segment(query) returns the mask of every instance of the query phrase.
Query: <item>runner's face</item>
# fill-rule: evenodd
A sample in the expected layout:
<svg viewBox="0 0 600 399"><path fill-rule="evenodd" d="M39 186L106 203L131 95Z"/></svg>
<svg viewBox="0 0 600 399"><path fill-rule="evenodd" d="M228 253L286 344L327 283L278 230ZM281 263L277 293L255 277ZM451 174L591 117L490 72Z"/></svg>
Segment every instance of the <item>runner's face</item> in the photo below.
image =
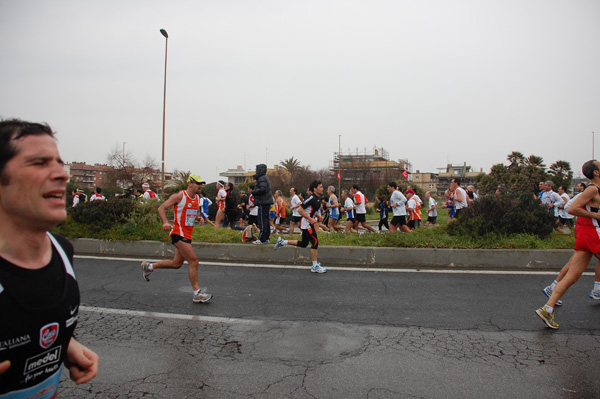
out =
<svg viewBox="0 0 600 399"><path fill-rule="evenodd" d="M322 195L324 189L322 184L319 184L315 191L318 195Z"/></svg>
<svg viewBox="0 0 600 399"><path fill-rule="evenodd" d="M6 218L13 220L20 225L47 230L66 220L66 186L69 176L63 167L64 163L60 157L55 140L50 135L43 134L24 137L13 142L17 150L17 154L6 165L6 174L9 179L9 184L0 186L0 210Z"/></svg>

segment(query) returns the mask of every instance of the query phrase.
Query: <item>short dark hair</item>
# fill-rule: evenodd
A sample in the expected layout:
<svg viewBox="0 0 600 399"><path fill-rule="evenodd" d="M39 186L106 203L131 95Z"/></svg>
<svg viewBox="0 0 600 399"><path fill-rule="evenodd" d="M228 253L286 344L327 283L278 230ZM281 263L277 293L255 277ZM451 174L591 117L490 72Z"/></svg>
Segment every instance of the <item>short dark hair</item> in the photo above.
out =
<svg viewBox="0 0 600 399"><path fill-rule="evenodd" d="M392 187L396 189L397 188L397 184L396 183L392 181L393 182L389 182L388 185L388 186Z"/></svg>
<svg viewBox="0 0 600 399"><path fill-rule="evenodd" d="M103 191L102 190L100 187L96 187L95 191L99 194Z"/></svg>
<svg viewBox="0 0 600 399"><path fill-rule="evenodd" d="M250 184L248 187L248 189L252 189L252 191L255 187L255 185L254 184Z"/></svg>
<svg viewBox="0 0 600 399"><path fill-rule="evenodd" d="M594 176L594 175L593 171L598 170L598 166L595 164L595 160L590 160L586 162L585 162L582 167L582 172L586 178L592 180Z"/></svg>
<svg viewBox="0 0 600 399"><path fill-rule="evenodd" d="M453 178L452 181L454 181L459 187L461 184L461 179L459 178Z"/></svg>
<svg viewBox="0 0 600 399"><path fill-rule="evenodd" d="M297 189L295 187L291 187L290 190L293 190L294 193L297 193Z"/></svg>
<svg viewBox="0 0 600 399"><path fill-rule="evenodd" d="M309 187L309 189L312 193L322 182L320 180L316 180L312 182L311 183Z"/></svg>
<svg viewBox="0 0 600 399"><path fill-rule="evenodd" d="M353 189L360 190L360 186L359 188L358 184L353 184L352 187Z"/></svg>
<svg viewBox="0 0 600 399"><path fill-rule="evenodd" d="M49 125L24 121L17 119L6 120L0 121L0 184L8 184L8 177L5 173L5 167L9 160L18 154L13 142L24 137L32 135L39 135L46 134L54 138L54 133Z"/></svg>

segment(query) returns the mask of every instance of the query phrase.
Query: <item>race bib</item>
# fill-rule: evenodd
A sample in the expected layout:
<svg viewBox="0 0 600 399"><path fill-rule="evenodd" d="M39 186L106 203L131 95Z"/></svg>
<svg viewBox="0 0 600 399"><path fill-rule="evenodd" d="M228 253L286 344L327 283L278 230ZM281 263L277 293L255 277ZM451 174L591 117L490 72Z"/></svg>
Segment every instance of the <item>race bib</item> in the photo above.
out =
<svg viewBox="0 0 600 399"><path fill-rule="evenodd" d="M185 225L188 226L194 226L195 223L198 216L198 210L196 209L187 209L186 212L185 221Z"/></svg>

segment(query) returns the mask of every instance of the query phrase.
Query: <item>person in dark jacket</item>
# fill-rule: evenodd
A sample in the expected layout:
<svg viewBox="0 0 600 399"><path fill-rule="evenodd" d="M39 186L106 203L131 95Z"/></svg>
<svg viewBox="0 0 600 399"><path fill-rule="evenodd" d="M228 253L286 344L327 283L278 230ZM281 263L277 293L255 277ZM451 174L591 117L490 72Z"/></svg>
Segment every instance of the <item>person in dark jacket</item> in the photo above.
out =
<svg viewBox="0 0 600 399"><path fill-rule="evenodd" d="M271 183L267 175L267 166L264 164L256 165L256 174L253 176L256 181L255 187L252 193L254 199L254 203L258 208L258 227L260 231L259 239L253 242L253 244L269 244L270 233L269 210L273 202L273 197Z"/></svg>

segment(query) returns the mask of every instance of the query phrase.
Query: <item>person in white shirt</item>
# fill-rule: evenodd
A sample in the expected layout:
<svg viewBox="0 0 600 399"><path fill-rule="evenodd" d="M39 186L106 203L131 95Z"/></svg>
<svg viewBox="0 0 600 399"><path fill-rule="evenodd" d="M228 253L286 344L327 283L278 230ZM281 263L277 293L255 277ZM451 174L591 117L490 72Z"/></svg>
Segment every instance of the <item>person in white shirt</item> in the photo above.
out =
<svg viewBox="0 0 600 399"><path fill-rule="evenodd" d="M553 213L556 218L558 218L558 210L561 205L565 205L561 196L557 193L553 191L554 182L550 180L547 180L544 185L544 191L541 196L541 201L542 205L546 207Z"/></svg>
<svg viewBox="0 0 600 399"><path fill-rule="evenodd" d="M390 232L394 232L399 231L410 233L411 229L407 226L406 217L406 207L407 199L398 188L397 184L394 182L390 182L387 187L388 191L391 195L390 200L390 205L392 209L393 216L390 225Z"/></svg>
<svg viewBox="0 0 600 399"><path fill-rule="evenodd" d="M461 186L460 188L461 180L458 178L453 178L450 185L450 190L454 193L454 197L455 217L456 218L458 217L462 210L468 207L467 195L465 190Z"/></svg>
<svg viewBox="0 0 600 399"><path fill-rule="evenodd" d="M563 204L559 204L557 207L558 211L558 224L557 231L563 233L568 234L572 231L570 230L573 226L573 215L569 214L565 208L570 199L567 193L567 186L563 185L558 188L558 193L563 201Z"/></svg>
<svg viewBox="0 0 600 399"><path fill-rule="evenodd" d="M298 210L302 203L302 201L298 195L295 187L291 187L290 190L291 201L290 204L290 208L292 212L292 219L290 222L289 233L291 236L294 232L295 225L300 228L300 223L302 218Z"/></svg>
<svg viewBox="0 0 600 399"><path fill-rule="evenodd" d="M142 189L144 193L143 196L145 200L149 200L154 198L159 199L158 195L150 189L150 186L148 182L142 184Z"/></svg>
<svg viewBox="0 0 600 399"><path fill-rule="evenodd" d="M90 201L100 200L102 201L107 199L101 194L101 190L102 191L100 187L96 187L94 194L90 197Z"/></svg>
<svg viewBox="0 0 600 399"><path fill-rule="evenodd" d="M419 208L423 208L424 204L424 203L420 197L416 194L416 190L412 185L408 185L410 186L407 186L407 191L409 190L413 190L415 193L412 198L414 199Z"/></svg>
<svg viewBox="0 0 600 399"><path fill-rule="evenodd" d="M375 232L374 228L367 224L366 219L366 199L363 193L359 190L359 186L356 184L354 184L351 190L354 197L355 211L355 217L357 222L364 228L372 232Z"/></svg>
<svg viewBox="0 0 600 399"><path fill-rule="evenodd" d="M437 202L432 196L430 191L427 191L425 194L426 199L428 199L428 218L425 227L436 226L437 226Z"/></svg>
<svg viewBox="0 0 600 399"><path fill-rule="evenodd" d="M347 217L345 228L345 233L354 233L358 232L353 228L355 222L354 211L355 210L354 203L350 197L347 190L342 190L342 199L344 202L344 206L339 210L346 213L346 219Z"/></svg>

